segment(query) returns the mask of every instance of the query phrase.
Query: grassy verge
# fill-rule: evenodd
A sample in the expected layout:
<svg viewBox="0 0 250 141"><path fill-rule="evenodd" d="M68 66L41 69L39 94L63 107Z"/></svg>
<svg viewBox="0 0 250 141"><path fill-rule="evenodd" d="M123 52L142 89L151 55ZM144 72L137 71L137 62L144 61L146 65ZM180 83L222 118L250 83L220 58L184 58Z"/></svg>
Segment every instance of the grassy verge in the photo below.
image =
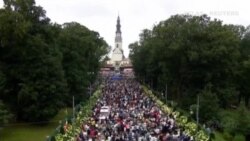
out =
<svg viewBox="0 0 250 141"><path fill-rule="evenodd" d="M208 141L209 139L209 137L203 129L199 129L197 124L194 122L190 120L188 120L188 116L187 118L184 114L179 113L181 112L176 111L172 108L167 105L160 99L149 89L145 86L143 86L143 89L146 95L150 97L162 111L166 114L172 114L175 118L177 124L185 129L184 133L189 136L192 137L190 136L194 137L195 140L200 141Z"/></svg>
<svg viewBox="0 0 250 141"><path fill-rule="evenodd" d="M220 114L220 119L222 119L224 124L223 123L224 128L224 132L214 131L214 137L213 141L246 141L244 136L242 134L236 133L236 134L233 138L231 134L227 131L234 127L231 127L236 125L236 124L234 120L237 119L238 113L237 109L220 109L219 116ZM173 108L174 107L175 110L180 112L181 114L186 116L187 117L191 117L189 113L188 112L181 109L177 107L176 106L175 104L168 101L168 105L172 105L169 107ZM165 97L158 92L157 91L153 91L154 95L160 100L164 102L164 105L166 102ZM244 115L248 117L250 117L250 111L248 110ZM144 85L143 86L149 90L149 87ZM192 120L193 122L193 119L189 119ZM173 104L174 106L172 106Z"/></svg>
<svg viewBox="0 0 250 141"><path fill-rule="evenodd" d="M101 95L101 87L103 86L100 86L93 94L89 99L87 102L81 104L80 107L79 111L80 112L76 113L74 123L70 123L66 124L67 125L67 129L65 133L60 131L56 132L56 134L53 134L50 139L52 141L68 141L75 140L75 136L80 134L81 128L82 123L86 122L89 118L92 112L92 109ZM64 124L66 123L62 123L61 126L66 125Z"/></svg>
<svg viewBox="0 0 250 141"><path fill-rule="evenodd" d="M65 111L67 110L69 115L70 114L72 113L72 109L68 108L66 109L62 109L53 119L52 118L48 124L44 125L39 124L19 123L7 125L4 129L0 130L0 141L42 141L46 140L46 136L50 135L55 129L58 125L59 121L60 120L64 119L67 114Z"/></svg>
<svg viewBox="0 0 250 141"><path fill-rule="evenodd" d="M227 132L230 131L230 128L236 128L233 126L235 126L237 121L236 120L238 115L238 111L235 109L221 109L220 112L220 117L224 122L226 124L222 125L224 126L224 130L223 134L222 132L217 132L216 130L215 135L215 140L213 141L229 141L227 140L236 141L245 141L245 139L243 135L238 133L233 137ZM245 116L250 116L250 112L247 112Z"/></svg>
<svg viewBox="0 0 250 141"><path fill-rule="evenodd" d="M213 141L226 141L224 138L222 133L218 132L214 132L215 136L215 140Z"/></svg>
<svg viewBox="0 0 250 141"><path fill-rule="evenodd" d="M215 137L214 141L228 141L228 139L225 139L225 136L229 135L227 134L229 133L224 133L224 134L220 132L213 132L215 133ZM233 141L245 141L245 139L243 135L239 134L238 134L232 139L230 140ZM225 134L226 134L228 135L224 135Z"/></svg>

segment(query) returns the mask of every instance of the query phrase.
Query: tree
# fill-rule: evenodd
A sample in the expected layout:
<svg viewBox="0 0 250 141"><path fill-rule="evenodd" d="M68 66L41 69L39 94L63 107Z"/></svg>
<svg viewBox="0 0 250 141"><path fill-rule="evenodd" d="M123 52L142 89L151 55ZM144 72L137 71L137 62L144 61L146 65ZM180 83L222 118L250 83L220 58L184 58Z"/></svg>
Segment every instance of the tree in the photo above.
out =
<svg viewBox="0 0 250 141"><path fill-rule="evenodd" d="M4 105L2 101L0 99L0 127L9 122L9 120L14 116L11 114L10 113L5 105Z"/></svg>
<svg viewBox="0 0 250 141"><path fill-rule="evenodd" d="M250 68L250 55L249 57L250 51L250 26L245 30L244 35L244 36L241 42L241 50L240 48L241 54L241 62L238 68L239 71L238 76L239 89L241 93L240 92L240 96L239 103L241 100L241 98L245 98L245 103L247 107L249 105L250 91L249 87L248 87L250 84L248 80L250 79L250 74L249 76Z"/></svg>
<svg viewBox="0 0 250 141"><path fill-rule="evenodd" d="M164 21L159 22L159 24L154 26L152 30L144 30L140 35L140 41L130 45L131 51L131 55L130 55L134 68L136 76L142 78L143 76L148 84L152 81L155 89L164 90L166 84L168 84L169 96L172 99L177 101L181 107L185 108L187 107L196 101L196 95L208 84L212 84L212 93L216 93L219 99L222 99L224 94L222 93L224 89L236 89L234 78L237 77L235 73L239 64L240 53L239 49L239 45L242 35L238 28L222 24L222 22L216 19L212 20L206 15L199 16L183 15L175 15ZM231 95L236 95L237 91Z"/></svg>
<svg viewBox="0 0 250 141"><path fill-rule="evenodd" d="M6 104L5 106L1 99L0 98L0 127L7 123L8 123L8 122L12 117L14 115L10 114L10 113L6 106ZM6 82L5 83L6 79L4 75L1 71L1 68L0 70L0 94L3 93L4 89L3 89Z"/></svg>
<svg viewBox="0 0 250 141"><path fill-rule="evenodd" d="M217 121L218 119L219 103L219 101L216 94L211 92L211 86L207 85L203 91L199 94L200 96L200 103L199 112L200 118L203 123L206 122L212 121Z"/></svg>
<svg viewBox="0 0 250 141"><path fill-rule="evenodd" d="M248 109L245 106L242 101L238 108L234 111L233 112L229 111L225 111L220 113L221 115L220 119L222 123L223 128L224 126L224 131L225 133L229 133L228 137L232 139L236 136L234 135L240 134L244 135L247 141L247 136L249 136L250 126L250 120L248 115L250 114Z"/></svg>
<svg viewBox="0 0 250 141"><path fill-rule="evenodd" d="M247 141L247 135L249 135L250 131L250 117L245 115L249 115L250 113L246 107L244 107L246 106L241 104L238 109L237 119L236 119L238 122L237 128L236 132L240 133L244 135Z"/></svg>
<svg viewBox="0 0 250 141"><path fill-rule="evenodd" d="M67 81L69 93L66 100L69 105L71 102L71 97L74 96L76 97L76 103L85 99L89 95L86 95L86 89L94 80L97 74L101 64L101 58L107 54L108 48L107 43L100 37L98 33L91 31L87 28L75 22L70 22L72 23L67 23L63 24L61 31L57 40L58 46L63 54L63 61L62 61L64 72L65 70L65 76Z"/></svg>
<svg viewBox="0 0 250 141"><path fill-rule="evenodd" d="M0 98L16 116L18 120L33 121L41 121L48 120L56 114L63 105L71 103L71 95L76 96L77 102L82 101L84 96L86 96L85 91L86 87L94 81L101 64L101 58L106 55L109 50L107 44L97 32L91 31L84 26L74 22L63 24L65 25L52 24L41 6L36 6L34 0L4 0L4 8L0 9L0 85Z"/></svg>
<svg viewBox="0 0 250 141"><path fill-rule="evenodd" d="M2 93L0 98L3 99L17 117L19 119L29 121L40 121L47 120L55 115L63 104L62 102L66 91L66 82L64 79L64 73L61 62L62 58L60 53L55 44L55 40L52 33L54 32L52 27L49 23L49 19L45 15L45 11L40 7L35 6L35 2L33 0L25 1L23 0L11 1L5 0L5 9L1 9L0 16L0 33L5 36L0 36L1 47L0 48L0 60L3 74L6 76L6 82L4 88L4 92Z"/></svg>

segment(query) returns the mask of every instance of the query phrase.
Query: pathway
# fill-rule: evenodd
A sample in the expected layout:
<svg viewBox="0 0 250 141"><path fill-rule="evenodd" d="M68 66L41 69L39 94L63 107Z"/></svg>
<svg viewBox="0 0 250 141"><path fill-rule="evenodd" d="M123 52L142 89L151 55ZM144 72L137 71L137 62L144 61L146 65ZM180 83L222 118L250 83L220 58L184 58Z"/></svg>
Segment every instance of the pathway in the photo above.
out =
<svg viewBox="0 0 250 141"><path fill-rule="evenodd" d="M157 107L153 101L145 95L142 89L138 83L134 79L120 80L112 80L108 79L110 80L106 80L104 88L102 90L102 98L98 100L98 101L93 109L93 113L91 118L89 119L87 123L83 124L81 128L82 130L77 139L79 141L145 141L191 141L191 139L183 133L183 130L177 127L174 119L172 115L164 115L161 110Z"/></svg>

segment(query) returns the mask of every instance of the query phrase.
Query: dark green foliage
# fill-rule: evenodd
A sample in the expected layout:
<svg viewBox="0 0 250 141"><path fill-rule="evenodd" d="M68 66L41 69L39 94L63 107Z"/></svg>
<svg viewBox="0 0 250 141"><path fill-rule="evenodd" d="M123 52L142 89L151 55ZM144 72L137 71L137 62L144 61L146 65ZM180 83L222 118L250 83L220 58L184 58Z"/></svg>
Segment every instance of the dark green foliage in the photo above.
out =
<svg viewBox="0 0 250 141"><path fill-rule="evenodd" d="M239 102L244 98L247 107L248 104L250 91L249 87L250 73L250 60L249 56L250 52L250 29L239 25L227 25L216 19L212 20L206 15L199 16L183 15L174 15L154 26L152 30L144 29L140 35L140 41L130 44L130 55L136 76L140 81L145 82L154 89L160 91L165 91L166 83L168 90L168 100L175 100L181 108L189 111L190 105L196 104L197 94L200 94L200 121L205 122L214 122L210 120L218 120L218 108L229 108L238 106ZM207 86L210 86L208 91Z"/></svg>
<svg viewBox="0 0 250 141"><path fill-rule="evenodd" d="M9 122L9 121L12 117L14 115L10 114L10 113L6 106L6 104L5 106L1 100L0 102L0 127Z"/></svg>
<svg viewBox="0 0 250 141"><path fill-rule="evenodd" d="M227 138L234 138L237 134L244 135L246 138L250 131L250 113L248 109L247 109L243 103L241 103L239 107L237 109L229 111L226 111L222 110L219 115L220 115L221 123L224 129L224 133L229 137Z"/></svg>
<svg viewBox="0 0 250 141"><path fill-rule="evenodd" d="M241 58L241 62L239 66L238 79L237 79L239 84L239 88L241 91L240 95L241 97L239 98L245 98L245 102L246 106L249 106L250 90L250 81L249 83L250 77L250 26L249 26L246 31L241 43L241 50L240 50L242 55Z"/></svg>
<svg viewBox="0 0 250 141"><path fill-rule="evenodd" d="M12 8L8 8L10 5L5 5L7 9L1 9L1 16L0 32L5 35L0 37L1 43L1 58L3 72L6 76L6 81L3 93L1 93L1 97L9 106L19 119L34 121L48 120L49 118L54 116L63 104L62 100L65 94L66 82L64 79L64 72L62 68L61 61L62 58L58 49L56 49L53 40L49 39L51 33L47 30L50 26L49 21L41 7L36 7L34 1L13 1L9 3Z"/></svg>
<svg viewBox="0 0 250 141"><path fill-rule="evenodd" d="M206 122L218 120L219 103L218 99L216 94L211 92L211 87L208 87L208 86L199 94L200 96L200 105L199 110L200 108L200 113L199 113L203 123Z"/></svg>
<svg viewBox="0 0 250 141"><path fill-rule="evenodd" d="M100 38L98 33L91 31L78 23L73 22L71 23L67 23L63 24L63 28L59 35L58 40L58 45L60 49L63 54L63 67L65 71L65 75L68 85L69 92L68 99L67 103L71 103L71 97L74 96L76 97L76 101L77 103L83 100L83 98L87 96L85 89L93 82L98 71L100 67L100 62L101 57L105 55L108 51L106 42L101 38Z"/></svg>
<svg viewBox="0 0 250 141"><path fill-rule="evenodd" d="M237 67L240 54L239 48L240 38L232 29L227 26L223 25L221 21L215 20L210 20L210 18L205 15L201 16L175 15L169 19L161 22L152 29L152 31L148 30L144 30L141 34L139 43L130 44L131 52L131 57L134 66L135 72L140 79L145 79L147 83L153 83L153 87L159 89L164 90L166 84L168 84L170 96L173 99L178 101L184 108L188 105L194 103L193 98L200 91L210 82L213 86L212 92L218 93L218 98L219 96L220 89L224 89L232 86L232 80L235 76L234 71Z"/></svg>
<svg viewBox="0 0 250 141"><path fill-rule="evenodd" d="M238 109L237 108L238 112L236 120L238 121L238 123L237 130L234 132L238 132L244 135L246 135L250 133L250 117L246 115L249 115L250 113L246 107L244 106L246 105L240 105Z"/></svg>
<svg viewBox="0 0 250 141"><path fill-rule="evenodd" d="M94 78L98 71L100 63L99 59L107 53L107 44L98 34L77 23L64 24L63 26L51 23L42 7L36 6L34 0L4 0L4 8L0 10L0 97L19 120L32 121L41 121L48 120L56 114L60 109L71 101L72 95L78 96L86 94L85 89ZM93 72L91 78L89 77L88 72ZM78 97L80 102L82 97Z"/></svg>

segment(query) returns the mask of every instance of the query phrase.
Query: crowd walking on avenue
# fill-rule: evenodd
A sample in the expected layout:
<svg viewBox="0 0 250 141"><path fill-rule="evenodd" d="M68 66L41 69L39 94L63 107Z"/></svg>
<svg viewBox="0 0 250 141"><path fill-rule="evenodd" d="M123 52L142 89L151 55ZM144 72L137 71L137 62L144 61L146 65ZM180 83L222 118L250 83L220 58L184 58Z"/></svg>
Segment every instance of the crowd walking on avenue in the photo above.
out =
<svg viewBox="0 0 250 141"><path fill-rule="evenodd" d="M102 96L98 101L93 109L92 115L86 123L82 124L80 133L77 137L77 141L193 141L192 137L185 135L184 130L176 125L174 117L170 114L163 113L150 98L145 95L143 90L138 82L133 79L126 79L118 80L106 79L104 85L102 89Z"/></svg>

